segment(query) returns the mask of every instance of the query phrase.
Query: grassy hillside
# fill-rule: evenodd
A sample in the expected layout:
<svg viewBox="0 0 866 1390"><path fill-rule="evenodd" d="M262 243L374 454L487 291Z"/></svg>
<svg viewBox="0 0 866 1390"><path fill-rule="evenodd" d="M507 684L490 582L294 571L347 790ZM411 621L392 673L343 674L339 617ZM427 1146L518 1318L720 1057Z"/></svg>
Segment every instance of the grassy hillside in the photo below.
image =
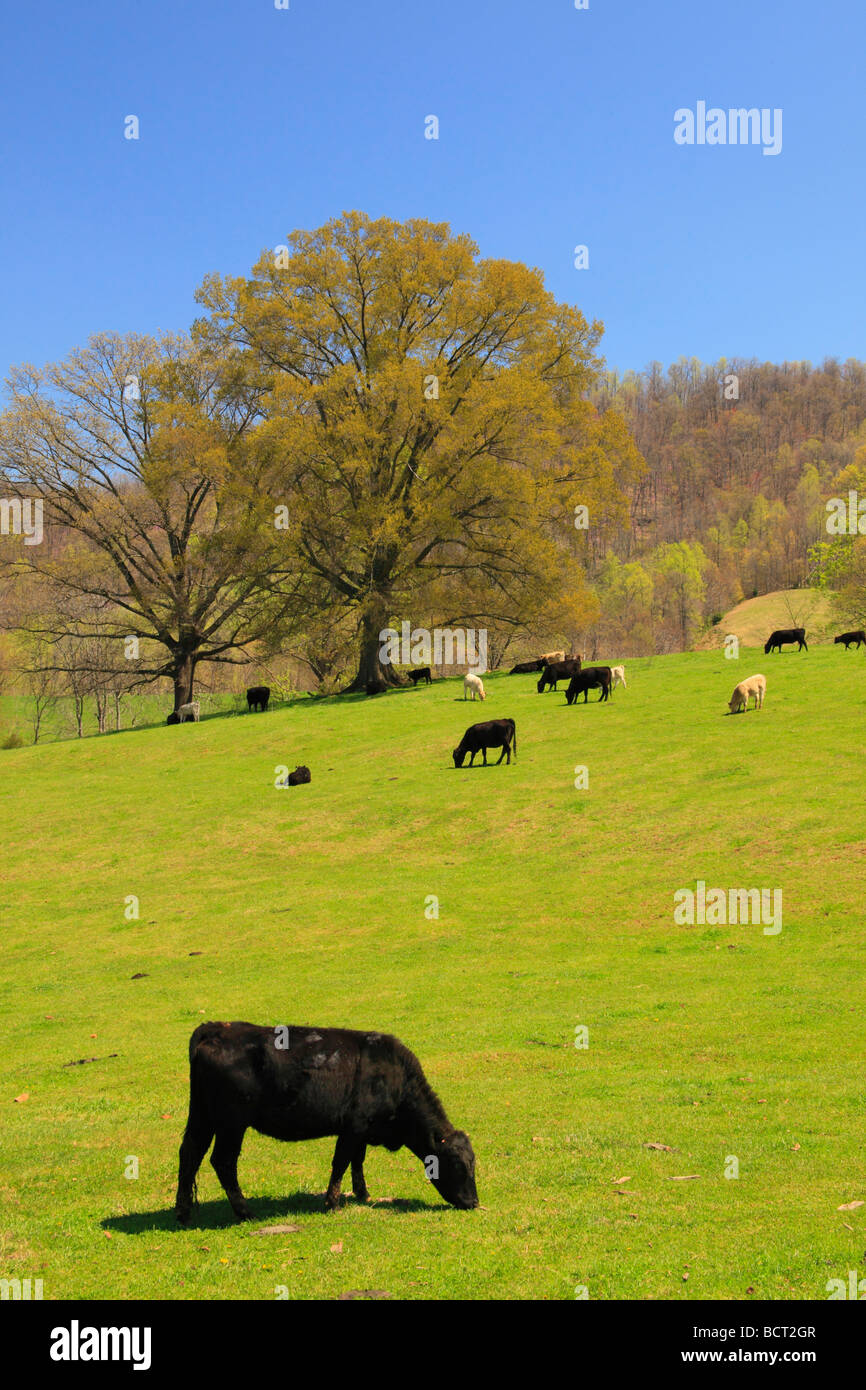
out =
<svg viewBox="0 0 866 1390"><path fill-rule="evenodd" d="M562 692L537 696L532 677L488 677L485 707L463 705L457 681L375 698L307 701L263 715L234 716L0 753L4 854L0 1169L2 1274L42 1277L45 1297L273 1298L277 1285L304 1299L368 1288L407 1298L573 1298L579 1285L593 1298L822 1298L827 1281L861 1265L866 1227L866 1185L864 1166L864 731L866 664L862 653L822 647L800 655L690 653L627 663L629 686L607 703L567 708ZM259 1222L239 1227L207 1161L200 1172L198 1223L179 1231L172 1216L178 1146L187 1114L187 1038L199 1021L217 1018L362 1027L394 1032L417 1052L452 1121L472 1136L482 1210L462 1213L444 1205L409 1152L369 1151L366 1172L375 1205L322 1209L332 1141L287 1146L248 1132L238 1172ZM673 894L696 885L781 888L784 927L676 925ZM468 723L503 714L517 719L517 764L454 771L449 753ZM734 682L758 670L769 678L763 712L725 717ZM276 766L310 765L311 786L275 791ZM260 1223L299 1226L299 1231L257 1238ZM589 790L574 788L577 766L588 767ZM128 896L139 898L139 920L123 916ZM439 920L424 916L430 894L439 897ZM577 1026L589 1028L589 1047L574 1047Z"/></svg>
<svg viewBox="0 0 866 1390"><path fill-rule="evenodd" d="M812 588L777 591L746 600L732 608L713 629L703 637L697 645L698 649L721 648L728 633L739 637L741 644L762 648L773 629L805 626L808 643L832 640L833 635L844 628L832 611L830 595Z"/></svg>

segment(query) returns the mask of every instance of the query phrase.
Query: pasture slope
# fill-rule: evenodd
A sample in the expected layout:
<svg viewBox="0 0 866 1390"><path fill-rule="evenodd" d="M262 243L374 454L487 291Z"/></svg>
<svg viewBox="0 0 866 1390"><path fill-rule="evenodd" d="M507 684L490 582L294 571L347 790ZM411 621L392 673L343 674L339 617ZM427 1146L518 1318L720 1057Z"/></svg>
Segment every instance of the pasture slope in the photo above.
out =
<svg viewBox="0 0 866 1390"><path fill-rule="evenodd" d="M819 590L805 588L798 590L780 590L743 601L724 615L720 622L707 632L696 645L698 651L721 647L727 634L737 635L742 645L763 647L772 630L804 626L810 647L820 641L831 641L836 632L858 626L853 622L847 623L834 614L830 594Z"/></svg>
<svg viewBox="0 0 866 1390"><path fill-rule="evenodd" d="M487 676L484 708L462 702L460 680L368 699L309 700L273 711L3 752L2 1215L1 1276L42 1277L45 1297L273 1298L279 1285L301 1300L372 1288L399 1298L567 1298L583 1285L592 1299L824 1299L827 1280L862 1267L866 1236L866 1200L864 1145L864 724L866 656L829 647L785 655L692 653L625 663L629 685L605 704L566 706L563 693L536 695L534 677ZM257 1222L238 1226L207 1161L200 1172L198 1221L179 1231L172 1217L177 1151L187 1112L187 1037L203 1018L339 1025L396 1032L419 1056L452 1121L472 1136L482 1211L458 1212L441 1202L411 1154L370 1150L366 1177L378 1205L321 1209L333 1141L287 1146L248 1132L239 1171ZM702 878L709 886L782 888L783 931L766 936L759 925L676 926L673 894ZM449 753L470 721L506 715L516 718L520 757L510 766L454 771ZM725 715L735 681L759 670L769 679L763 712ZM311 786L275 791L275 766L310 765ZM298 1231L256 1238L261 1224L289 1224ZM127 896L139 897L140 919L124 920ZM575 789L576 766L588 767L589 790ZM424 917L429 894L439 897L439 920ZM588 1048L574 1047L577 1026L588 1027Z"/></svg>

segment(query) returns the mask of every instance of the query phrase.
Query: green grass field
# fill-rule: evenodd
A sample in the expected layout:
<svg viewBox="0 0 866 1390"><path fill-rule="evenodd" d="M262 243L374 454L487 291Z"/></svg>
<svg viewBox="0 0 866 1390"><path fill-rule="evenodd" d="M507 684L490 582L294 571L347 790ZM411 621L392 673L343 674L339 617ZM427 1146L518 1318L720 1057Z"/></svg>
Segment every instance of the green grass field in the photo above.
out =
<svg viewBox="0 0 866 1390"><path fill-rule="evenodd" d="M350 1290L381 1290L396 1298L572 1299L581 1285L592 1299L826 1299L826 1283L864 1265L866 1230L866 1202L864 1038L866 808L863 793L866 656L827 646L799 655L693 653L626 663L629 685L606 703L566 707L563 692L537 695L532 677L488 676L485 706L463 704L456 680L370 699L307 700L260 715L233 715L0 753L4 835L0 1194L0 1277L42 1277L45 1298L241 1298L334 1298ZM200 1172L197 1222L179 1231L172 1214L178 1148L186 1116L188 1034L204 1018L335 1025L395 1032L418 1054L452 1121L473 1138L482 1210L460 1213L441 1202L412 1154L370 1150L366 1170L374 1205L322 1209L333 1141L287 1145L248 1132L238 1172L257 1221L238 1226L208 1161ZM675 925L674 893L700 880L711 886L782 889L784 927ZM449 753L468 723L507 714L517 719L518 762L455 772ZM769 680L763 712L724 717L735 681L760 670ZM276 767L311 766L311 786L276 791ZM258 1238L256 1230L279 1223L299 1230ZM588 768L589 789L575 789L577 766ZM430 894L439 898L439 919L424 916ZM139 899L139 919L124 917L129 896ZM574 1046L577 1027L588 1028L588 1048Z"/></svg>

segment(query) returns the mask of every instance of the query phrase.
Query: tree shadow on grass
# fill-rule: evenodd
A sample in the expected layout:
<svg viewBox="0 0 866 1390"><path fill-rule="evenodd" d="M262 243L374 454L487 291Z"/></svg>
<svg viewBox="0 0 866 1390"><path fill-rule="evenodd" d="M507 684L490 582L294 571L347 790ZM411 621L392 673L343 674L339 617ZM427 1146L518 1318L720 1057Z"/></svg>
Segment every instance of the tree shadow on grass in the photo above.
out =
<svg viewBox="0 0 866 1390"><path fill-rule="evenodd" d="M288 1197L249 1199L254 1218L247 1222L238 1222L226 1200L204 1201L194 1208L188 1226L181 1227L175 1217L173 1204L160 1209L106 1218L100 1224L104 1230L131 1235L140 1235L154 1231L174 1232L219 1230L236 1226L253 1233L258 1225L276 1223L293 1216L316 1216L324 1219L330 1215L324 1204L324 1194L300 1192ZM373 1200L359 1205L350 1193L343 1195L343 1206L360 1205L393 1214L404 1214L437 1211L447 1212L450 1208L442 1202L431 1203L418 1199Z"/></svg>

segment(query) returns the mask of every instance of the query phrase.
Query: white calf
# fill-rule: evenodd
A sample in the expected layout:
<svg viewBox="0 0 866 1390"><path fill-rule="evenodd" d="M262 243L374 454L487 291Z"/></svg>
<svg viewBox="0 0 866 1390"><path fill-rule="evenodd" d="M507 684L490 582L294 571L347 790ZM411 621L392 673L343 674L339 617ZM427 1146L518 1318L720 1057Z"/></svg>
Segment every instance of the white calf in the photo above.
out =
<svg viewBox="0 0 866 1390"><path fill-rule="evenodd" d="M611 692L619 682L627 689L625 674L623 666L616 666L611 668L612 681Z"/></svg>
<svg viewBox="0 0 866 1390"><path fill-rule="evenodd" d="M731 713L748 710L748 702L750 697L754 697L755 703L755 709L761 709L766 689L766 678L761 674L757 674L741 682L736 686L729 704L729 709Z"/></svg>
<svg viewBox="0 0 866 1390"><path fill-rule="evenodd" d="M463 688L464 690L464 701L467 697L467 692L471 692L471 698L474 700L477 694L483 702L485 698L485 693L482 681L478 676L472 673L467 673L464 678Z"/></svg>
<svg viewBox="0 0 866 1390"><path fill-rule="evenodd" d="M179 722L199 722L200 716L200 701L194 701L181 705L178 709Z"/></svg>

